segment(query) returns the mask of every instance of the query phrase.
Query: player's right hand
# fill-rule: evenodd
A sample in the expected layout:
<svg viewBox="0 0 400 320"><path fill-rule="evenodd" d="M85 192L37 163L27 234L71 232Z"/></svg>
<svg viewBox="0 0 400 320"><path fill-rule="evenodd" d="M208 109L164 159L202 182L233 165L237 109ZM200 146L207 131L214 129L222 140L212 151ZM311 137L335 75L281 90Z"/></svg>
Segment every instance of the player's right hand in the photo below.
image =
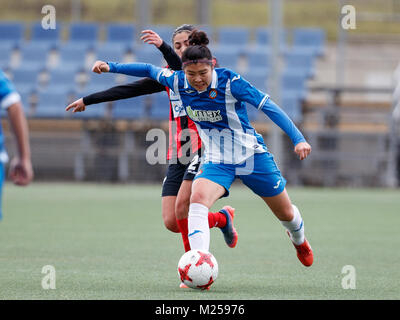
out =
<svg viewBox="0 0 400 320"><path fill-rule="evenodd" d="M163 41L161 37L155 32L151 30L147 29L142 31L142 35L140 39L146 43L151 44L153 44L158 48L162 45Z"/></svg>
<svg viewBox="0 0 400 320"><path fill-rule="evenodd" d="M108 64L106 62L98 60L98 61L95 62L92 68L92 71L96 73L101 74L103 72L109 72L110 68Z"/></svg>
<svg viewBox="0 0 400 320"><path fill-rule="evenodd" d="M10 163L9 176L13 183L19 186L25 186L29 184L32 180L34 175L33 173L32 164L30 159L21 159L17 157L14 157Z"/></svg>
<svg viewBox="0 0 400 320"><path fill-rule="evenodd" d="M83 102L83 98L81 98L68 105L65 110L68 111L72 109L73 109L72 111L73 113L77 112L81 112L85 111L85 109L86 105Z"/></svg>

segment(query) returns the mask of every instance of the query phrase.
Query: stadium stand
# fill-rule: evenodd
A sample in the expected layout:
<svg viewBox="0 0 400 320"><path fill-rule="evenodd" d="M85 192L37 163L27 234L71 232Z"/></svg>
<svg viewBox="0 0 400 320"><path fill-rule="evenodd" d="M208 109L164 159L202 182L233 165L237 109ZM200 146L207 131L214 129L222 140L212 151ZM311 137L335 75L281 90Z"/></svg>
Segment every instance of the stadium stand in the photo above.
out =
<svg viewBox="0 0 400 320"><path fill-rule="evenodd" d="M95 23L71 23L69 30L69 43L76 47L81 47L87 49L91 49L95 45L98 40L99 32L99 25Z"/></svg>
<svg viewBox="0 0 400 320"><path fill-rule="evenodd" d="M88 79L85 86L85 91L91 92L92 93L98 91L104 90L114 86L118 84L117 79L118 75L111 73L105 73L100 75L91 72L87 74L88 78Z"/></svg>
<svg viewBox="0 0 400 320"><path fill-rule="evenodd" d="M307 78L312 78L315 74L315 69L314 62L315 64L315 59L314 55L310 54L310 52L304 51L294 51L285 52L284 57L285 65L286 69L297 74L301 73Z"/></svg>
<svg viewBox="0 0 400 320"><path fill-rule="evenodd" d="M67 43L69 44L64 44L59 48L58 53L59 59L58 57L58 62L57 67L65 69L73 69L75 70L80 69L84 69L86 66L86 58L88 50L85 46L77 46L73 43Z"/></svg>
<svg viewBox="0 0 400 320"><path fill-rule="evenodd" d="M267 47L271 46L271 36L270 32L271 32L269 27L265 26L266 27L257 27L255 30L255 45L258 46L263 47ZM284 50L287 48L288 36L288 30L284 29L281 34L281 49Z"/></svg>
<svg viewBox="0 0 400 320"><path fill-rule="evenodd" d="M12 79L15 86L18 91L27 92L32 92L37 90L39 85L39 74L43 68L37 66L33 68L29 65L28 67L22 66L12 71Z"/></svg>
<svg viewBox="0 0 400 320"><path fill-rule="evenodd" d="M112 119L127 119L132 120L145 118L146 114L145 96L138 97L129 99L127 99L114 101L112 104Z"/></svg>
<svg viewBox="0 0 400 320"><path fill-rule="evenodd" d="M106 41L110 43L114 44L118 43L124 45L128 45L136 40L135 38L136 28L133 24L117 24L111 23L113 24L108 24L106 27Z"/></svg>
<svg viewBox="0 0 400 320"><path fill-rule="evenodd" d="M41 24L42 23L38 22L31 25L31 40L29 40L33 43L38 43L48 47L49 49L53 49L57 47L59 44L61 40L61 33L63 29L63 27L61 23L57 25L56 29L44 29Z"/></svg>
<svg viewBox="0 0 400 320"><path fill-rule="evenodd" d="M166 92L161 92L155 94L151 96L152 100L150 112L150 117L151 119L160 120L164 120L164 121L169 119L169 110L170 110L169 106L170 104L168 96Z"/></svg>
<svg viewBox="0 0 400 320"><path fill-rule="evenodd" d="M59 93L61 92L42 91L44 92L38 92L37 104L35 109L34 116L40 118L63 118L67 116L65 111L65 107L68 103L70 101L68 92Z"/></svg>
<svg viewBox="0 0 400 320"><path fill-rule="evenodd" d="M158 65L166 64L161 54L151 46L135 43L137 30L135 25L123 23L109 23L102 28L98 23L74 23L64 26L59 23L56 30L44 30L39 22L29 24L31 39L24 39L25 24L10 22L0 24L0 67L4 69L10 68L10 62L15 48L19 48L20 64L11 69L17 88L29 97L32 92L39 91L40 97L36 117L65 117L63 110L55 112L49 106L51 101L60 103L65 100L63 95L72 93L79 94L83 90L87 93L103 90L120 83L134 81L136 78L111 75L97 75L90 72L91 60L126 61L127 54L133 53L133 60ZM213 29L207 25L198 27L207 32L212 40L210 47L220 66L230 68L242 74L244 78L262 90L268 92L268 77L270 66L270 31L268 27L251 28L226 26ZM282 77L282 99L287 104L288 112L301 120L301 104L307 96L307 80L313 76L315 60L322 54L325 43L325 32L315 28L296 28L292 30L286 29L282 32L282 54L284 65ZM145 100L136 98L112 103L112 119L141 119L146 117ZM169 116L168 108L159 108L160 104L168 107L169 103L166 93L161 93L149 98L153 106L149 111L149 117L156 120L166 120ZM155 31L169 43L174 27L167 25L148 26ZM86 119L105 116L106 105L94 111L81 113L78 117ZM253 121L264 121L257 110L249 109L249 118ZM48 77L45 86L40 80L39 74L44 70ZM56 63L49 64L49 56L56 51ZM66 41L61 41L61 34L64 30L68 31ZM100 31L104 30L104 42L99 39ZM134 100L138 107L130 108ZM43 99L52 93L48 100ZM216 40L212 39L213 30ZM293 39L292 45L287 41ZM45 103L44 108L39 105ZM290 38L289 31L293 32ZM58 99L52 97L59 95Z"/></svg>
<svg viewBox="0 0 400 320"><path fill-rule="evenodd" d="M295 28L293 31L293 49L300 49L304 51L308 51L312 54L318 56L323 55L324 51L325 40L326 34L325 36L325 31L319 28Z"/></svg>
<svg viewBox="0 0 400 320"><path fill-rule="evenodd" d="M47 59L49 54L49 47L40 45L40 43L36 42L24 42L20 48L20 66L29 69L46 69L48 61Z"/></svg>
<svg viewBox="0 0 400 320"><path fill-rule="evenodd" d="M23 40L24 36L24 24L19 22L0 22L0 43L8 43L12 45L12 46L16 46L20 43L19 42Z"/></svg>
<svg viewBox="0 0 400 320"><path fill-rule="evenodd" d="M11 61L11 56L14 49L13 43L5 42L6 43L0 42L0 68L4 70L8 69L10 65Z"/></svg>
<svg viewBox="0 0 400 320"><path fill-rule="evenodd" d="M141 45L136 47L134 53L135 57L135 61L140 62L144 62L153 64L158 66L165 65L166 65L161 53L150 46L146 45Z"/></svg>
<svg viewBox="0 0 400 320"><path fill-rule="evenodd" d="M220 45L226 45L244 48L250 44L250 29L246 27L227 26L217 28L217 40Z"/></svg>

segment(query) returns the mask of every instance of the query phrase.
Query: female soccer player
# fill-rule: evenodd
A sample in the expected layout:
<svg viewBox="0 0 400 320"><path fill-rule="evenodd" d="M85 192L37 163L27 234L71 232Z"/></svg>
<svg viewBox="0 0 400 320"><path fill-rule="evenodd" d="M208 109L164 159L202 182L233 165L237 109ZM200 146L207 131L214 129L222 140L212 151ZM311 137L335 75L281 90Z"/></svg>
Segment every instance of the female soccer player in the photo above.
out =
<svg viewBox="0 0 400 320"><path fill-rule="evenodd" d="M169 98L175 102L170 103L169 136L169 147L167 159L171 161L177 159L176 163L169 164L166 177L163 184L162 195L162 215L164 223L168 230L181 233L184 245L185 251L190 250L188 235L188 218L189 204L192 182L200 164L201 148L201 141L194 123L188 118L180 100L169 89L151 78L147 78L125 85L119 86L78 99L67 107L66 111L80 112L85 110L87 105L103 102L134 97L168 90ZM182 70L181 55L188 45L188 36L195 27L185 24L175 30L172 37L174 50L160 38L158 34L150 30L143 30L142 40L147 43L155 45L161 52L172 70ZM224 234L224 238L229 247L235 247L238 239L237 233L233 225L234 209L226 205L220 212L208 212L208 219L210 228L218 226ZM189 143L191 147L186 154L182 154L182 147ZM92 71L99 72L97 67L104 62L99 61L94 64ZM181 139L186 136L182 134L185 130L190 131L185 140Z"/></svg>
<svg viewBox="0 0 400 320"><path fill-rule="evenodd" d="M189 37L189 46L182 54L183 71L173 71L142 63L122 64L109 62L99 65L100 72L121 73L136 76L149 76L179 94L188 115L196 124L204 145L204 161L193 183L189 212L189 239L191 248L209 250L210 235L207 222L208 209L221 197L227 196L232 183L237 177L255 193L261 197L285 228L297 252L297 256L304 266L311 266L313 262L313 252L304 234L304 224L298 208L292 204L285 187L286 182L264 142L262 136L257 133L248 120L245 104L246 101L261 110L290 137L294 145L294 151L302 161L311 153L311 147L285 112L275 104L269 96L255 88L238 74L225 68L213 68L212 55L207 46L209 42L206 33L194 30Z"/></svg>
<svg viewBox="0 0 400 320"><path fill-rule="evenodd" d="M7 110L13 132L16 138L18 155L11 160L9 175L14 184L21 186L25 186L29 184L33 178L33 173L30 150L28 126L21 102L21 98L10 81L0 69L0 105L3 110ZM4 138L0 125L0 203L1 201L1 192L5 178L4 169L5 171L4 165L8 160L8 156L4 144ZM1 204L0 205L0 221L2 218Z"/></svg>

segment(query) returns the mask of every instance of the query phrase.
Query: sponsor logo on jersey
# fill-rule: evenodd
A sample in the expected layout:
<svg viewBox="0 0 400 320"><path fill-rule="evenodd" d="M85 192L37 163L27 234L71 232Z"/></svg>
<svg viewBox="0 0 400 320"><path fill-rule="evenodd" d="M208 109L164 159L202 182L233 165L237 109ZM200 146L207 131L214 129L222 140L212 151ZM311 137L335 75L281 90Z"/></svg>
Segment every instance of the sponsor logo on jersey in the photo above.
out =
<svg viewBox="0 0 400 320"><path fill-rule="evenodd" d="M188 116L194 121L199 121L197 122L204 121L213 122L217 122L222 120L221 111L219 110L193 110L189 105L186 109Z"/></svg>

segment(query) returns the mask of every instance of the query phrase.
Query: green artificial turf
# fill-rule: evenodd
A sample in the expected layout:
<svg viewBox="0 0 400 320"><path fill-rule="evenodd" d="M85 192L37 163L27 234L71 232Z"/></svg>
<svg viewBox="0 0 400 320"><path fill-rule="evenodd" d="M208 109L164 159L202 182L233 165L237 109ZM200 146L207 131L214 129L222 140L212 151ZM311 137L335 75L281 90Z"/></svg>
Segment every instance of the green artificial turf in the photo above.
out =
<svg viewBox="0 0 400 320"><path fill-rule="evenodd" d="M27 188L20 188L7 183L3 196L3 219L0 223L0 299L214 299L400 299L400 257L399 253L400 195L399 190L288 188L289 195L301 211L305 222L306 235L314 249L315 261L311 268L303 267L297 259L295 251L281 225L261 200L249 190L239 184L232 186L230 197L218 201L212 209L216 211L228 203L236 208L235 225L239 234L238 246L233 249L226 247L220 229L211 230L211 250L219 264L219 277L208 292L180 288L176 267L183 250L180 235L166 230L161 219L160 185L142 185L35 183ZM56 274L56 289L42 289L42 268L47 265L55 266ZM342 280L347 275L342 273L342 267L352 265L356 273L356 289L342 289Z"/></svg>

